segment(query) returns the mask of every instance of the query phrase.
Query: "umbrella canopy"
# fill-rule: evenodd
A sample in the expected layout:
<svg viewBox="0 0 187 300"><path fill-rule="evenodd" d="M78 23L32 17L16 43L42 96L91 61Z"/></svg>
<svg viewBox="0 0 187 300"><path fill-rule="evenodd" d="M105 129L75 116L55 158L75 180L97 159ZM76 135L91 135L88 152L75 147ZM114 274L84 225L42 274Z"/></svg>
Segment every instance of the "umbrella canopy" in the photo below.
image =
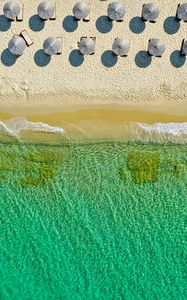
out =
<svg viewBox="0 0 187 300"><path fill-rule="evenodd" d="M3 10L4 14L8 19L12 20L14 19L19 15L20 11L20 7L17 1L13 0L8 2L4 5Z"/></svg>
<svg viewBox="0 0 187 300"><path fill-rule="evenodd" d="M43 47L43 48L46 54L52 56L50 55L54 55L58 53L59 53L59 52L61 48L61 44L59 39L52 37L47 38L44 42Z"/></svg>
<svg viewBox="0 0 187 300"><path fill-rule="evenodd" d="M26 43L24 39L22 37L18 36L14 36L9 42L8 47L9 51L13 54L18 56L22 55L26 47Z"/></svg>
<svg viewBox="0 0 187 300"><path fill-rule="evenodd" d="M112 46L112 49L115 54L119 56L123 56L127 55L130 49L130 43L128 39L122 38L116 38Z"/></svg>
<svg viewBox="0 0 187 300"><path fill-rule="evenodd" d="M184 4L180 4L177 11L177 18L181 20L187 21L187 3L182 3Z"/></svg>
<svg viewBox="0 0 187 300"><path fill-rule="evenodd" d="M124 3L120 2L116 1L118 2L113 2L109 4L107 12L108 13L108 17L112 20L117 21L122 21L124 18L126 11L126 9Z"/></svg>
<svg viewBox="0 0 187 300"><path fill-rule="evenodd" d="M155 3L148 3L143 6L142 12L142 16L144 20L150 21L154 21L158 18L159 14L159 8L157 4Z"/></svg>
<svg viewBox="0 0 187 300"><path fill-rule="evenodd" d="M37 9L38 14L41 19L46 20L50 18L54 15L55 9L55 8L54 4L50 1L47 0L43 2L39 4L39 5Z"/></svg>
<svg viewBox="0 0 187 300"><path fill-rule="evenodd" d="M85 18L89 15L90 11L90 9L87 4L88 3L82 2L78 2L74 5L73 9L73 13L76 19L80 20Z"/></svg>
<svg viewBox="0 0 187 300"><path fill-rule="evenodd" d="M79 48L80 52L84 55L90 55L95 53L95 41L91 38L85 38L81 39L81 40L79 44Z"/></svg>
<svg viewBox="0 0 187 300"><path fill-rule="evenodd" d="M149 39L148 50L149 54L153 56L162 56L162 55L164 52L166 48L165 42L159 39L151 39L150 41Z"/></svg>

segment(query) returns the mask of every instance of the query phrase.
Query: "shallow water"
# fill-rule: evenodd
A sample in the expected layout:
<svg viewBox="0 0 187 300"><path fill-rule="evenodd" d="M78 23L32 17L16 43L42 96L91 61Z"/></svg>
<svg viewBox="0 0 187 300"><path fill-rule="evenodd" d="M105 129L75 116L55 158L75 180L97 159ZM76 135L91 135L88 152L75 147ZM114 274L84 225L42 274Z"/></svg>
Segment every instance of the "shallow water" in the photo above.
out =
<svg viewBox="0 0 187 300"><path fill-rule="evenodd" d="M56 146L45 145L32 145L15 142L0 144L0 250L1 254L0 265L0 299L97 299L186 299L187 292L186 283L186 234L187 200L186 195L187 173L187 145L165 145L109 142L80 144L76 143Z"/></svg>

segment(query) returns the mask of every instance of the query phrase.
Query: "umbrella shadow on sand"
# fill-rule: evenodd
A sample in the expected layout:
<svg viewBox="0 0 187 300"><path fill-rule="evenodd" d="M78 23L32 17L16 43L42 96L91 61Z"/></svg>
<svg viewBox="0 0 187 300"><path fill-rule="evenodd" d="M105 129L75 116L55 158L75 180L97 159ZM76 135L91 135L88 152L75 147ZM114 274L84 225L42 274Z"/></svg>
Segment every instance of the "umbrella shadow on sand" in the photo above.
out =
<svg viewBox="0 0 187 300"><path fill-rule="evenodd" d="M63 27L66 32L74 32L78 27L78 22L75 18L74 16L70 15L69 15L65 17L62 24Z"/></svg>
<svg viewBox="0 0 187 300"><path fill-rule="evenodd" d="M73 49L75 50L72 50L69 56L69 60L70 64L74 67L78 67L82 65L84 61L84 55L80 53L81 52L77 49Z"/></svg>
<svg viewBox="0 0 187 300"><path fill-rule="evenodd" d="M1 54L1 61L3 64L4 65L8 67L9 67L13 66L16 62L18 58L19 57L11 53L10 52L8 49L8 48L4 50Z"/></svg>
<svg viewBox="0 0 187 300"><path fill-rule="evenodd" d="M130 20L129 27L132 32L136 34L138 34L142 33L145 29L146 26L145 23L141 17L135 16L137 17L134 17Z"/></svg>
<svg viewBox="0 0 187 300"><path fill-rule="evenodd" d="M36 15L31 16L29 20L29 26L32 31L38 32L44 29L45 25L45 22L36 14Z"/></svg>
<svg viewBox="0 0 187 300"><path fill-rule="evenodd" d="M103 33L107 33L111 31L113 26L113 24L112 20L109 19L108 16L100 16L96 21L96 27L99 32L105 34Z"/></svg>
<svg viewBox="0 0 187 300"><path fill-rule="evenodd" d="M170 61L173 67L178 68L180 68L185 64L186 60L186 56L182 55L181 56L181 51L177 50L176 50L172 52L170 56Z"/></svg>
<svg viewBox="0 0 187 300"><path fill-rule="evenodd" d="M149 55L147 51L142 50L140 51L136 54L135 61L136 65L141 68L145 68L149 66L150 65L152 61L152 57Z"/></svg>
<svg viewBox="0 0 187 300"><path fill-rule="evenodd" d="M7 19L4 15L0 15L0 31L4 32L10 29L11 25L11 21Z"/></svg>
<svg viewBox="0 0 187 300"><path fill-rule="evenodd" d="M179 20L176 19L176 17L172 16L169 17L168 16L164 22L164 29L166 33L171 34L169 35L175 34L179 31L180 27L180 23Z"/></svg>
<svg viewBox="0 0 187 300"><path fill-rule="evenodd" d="M39 49L35 54L34 56L34 60L37 66L38 65L40 67L44 67L48 65L49 64L51 60L51 56L47 55L44 51L43 49Z"/></svg>
<svg viewBox="0 0 187 300"><path fill-rule="evenodd" d="M101 61L104 66L110 68L114 66L116 65L114 64L116 64L118 60L118 56L117 55L113 53L114 52L110 50L106 50L102 55L101 57Z"/></svg>

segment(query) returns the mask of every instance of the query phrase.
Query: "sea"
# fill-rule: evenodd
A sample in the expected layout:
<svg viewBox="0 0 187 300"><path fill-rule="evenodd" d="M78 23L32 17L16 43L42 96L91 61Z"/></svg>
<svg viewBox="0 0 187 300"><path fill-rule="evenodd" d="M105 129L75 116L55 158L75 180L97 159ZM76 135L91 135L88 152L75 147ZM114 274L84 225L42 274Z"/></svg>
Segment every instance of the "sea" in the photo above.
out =
<svg viewBox="0 0 187 300"><path fill-rule="evenodd" d="M0 300L49 300L68 299L83 300L109 300L118 299L131 300L148 299L161 300L169 299L183 300L187 299L187 131L187 124L159 124L151 125L143 124L135 125L144 130L144 139L136 134L133 138L122 140L93 139L75 140L67 136L63 129L39 123L33 123L23 119L0 123ZM50 142L21 138L21 132L26 130L61 136L60 140L50 138Z"/></svg>

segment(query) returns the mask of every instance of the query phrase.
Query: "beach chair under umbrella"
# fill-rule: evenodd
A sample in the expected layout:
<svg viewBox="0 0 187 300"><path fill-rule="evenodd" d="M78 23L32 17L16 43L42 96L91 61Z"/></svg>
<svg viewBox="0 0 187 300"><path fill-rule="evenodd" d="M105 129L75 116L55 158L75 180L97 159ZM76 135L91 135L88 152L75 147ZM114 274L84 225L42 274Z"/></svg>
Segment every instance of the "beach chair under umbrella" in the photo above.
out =
<svg viewBox="0 0 187 300"><path fill-rule="evenodd" d="M142 10L142 17L144 21L156 22L157 17L158 18L160 10L159 12L159 6L155 3L146 3L148 4L144 4Z"/></svg>
<svg viewBox="0 0 187 300"><path fill-rule="evenodd" d="M46 54L51 56L52 55L61 54L62 43L62 39L60 38L54 37L51 37L47 38L44 42L43 47L44 51Z"/></svg>
<svg viewBox="0 0 187 300"><path fill-rule="evenodd" d="M162 56L165 51L166 47L165 42L163 40L159 39L150 39L148 45L148 52L151 56L160 57Z"/></svg>
<svg viewBox="0 0 187 300"><path fill-rule="evenodd" d="M20 7L19 3L15 0L10 0L12 1L9 1L5 4L3 8L3 12L6 18L8 18L10 20L14 20L19 16L21 8Z"/></svg>
<svg viewBox="0 0 187 300"><path fill-rule="evenodd" d="M39 5L37 9L37 10L39 16L42 20L46 20L50 19L54 16L55 12L55 6L53 2L47 0L43 2L39 4Z"/></svg>
<svg viewBox="0 0 187 300"><path fill-rule="evenodd" d="M10 53L14 54L12 55L21 56L23 53L26 47L26 43L24 39L25 38L23 38L19 36L15 36L9 41L8 46Z"/></svg>
<svg viewBox="0 0 187 300"><path fill-rule="evenodd" d="M125 13L126 15L126 10L125 6L123 2L115 1L117 2L113 2L108 5L108 7L107 11L109 19L111 19L113 21L123 21L124 19Z"/></svg>
<svg viewBox="0 0 187 300"><path fill-rule="evenodd" d="M116 38L114 41L113 45L112 46L112 51L118 56L127 56L130 49L130 43L128 39L122 38Z"/></svg>
<svg viewBox="0 0 187 300"><path fill-rule="evenodd" d="M86 37L82 37L79 43L78 44L79 49L82 54L85 55L91 55L95 53L95 47L96 41L95 37L89 37L91 38Z"/></svg>
<svg viewBox="0 0 187 300"><path fill-rule="evenodd" d="M177 19L180 20L187 21L187 3L182 3L184 4L179 4L177 10Z"/></svg>
<svg viewBox="0 0 187 300"><path fill-rule="evenodd" d="M88 17L90 12L90 9L87 3L85 2L78 2L74 5L73 9L73 13L74 17L78 20L87 20Z"/></svg>

